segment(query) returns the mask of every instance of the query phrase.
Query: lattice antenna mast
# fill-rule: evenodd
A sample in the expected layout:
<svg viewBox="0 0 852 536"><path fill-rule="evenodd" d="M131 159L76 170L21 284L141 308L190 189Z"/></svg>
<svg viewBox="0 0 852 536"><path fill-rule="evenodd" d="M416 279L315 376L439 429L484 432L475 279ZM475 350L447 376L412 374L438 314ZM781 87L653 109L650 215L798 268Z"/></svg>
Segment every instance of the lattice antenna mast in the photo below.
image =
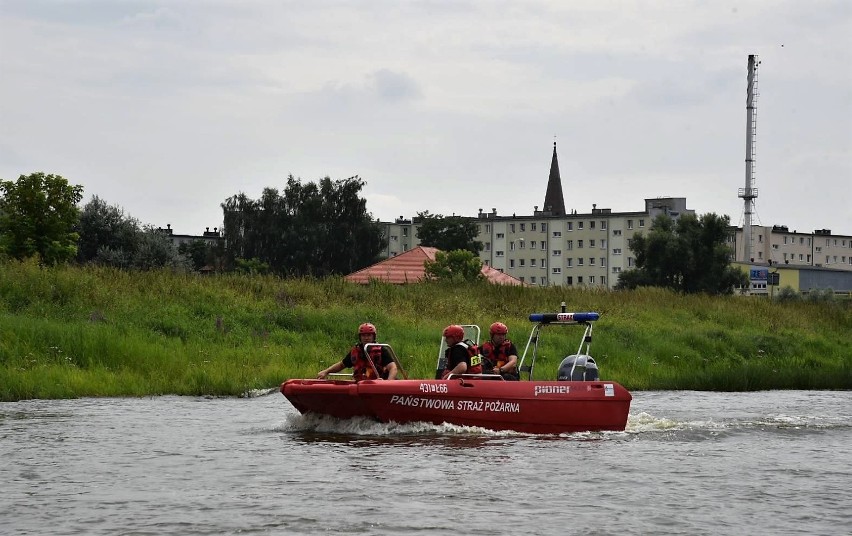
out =
<svg viewBox="0 0 852 536"><path fill-rule="evenodd" d="M746 111L747 109L745 176L745 187L738 190L738 197L744 198L744 218L743 231L744 243L743 254L745 263L753 260L752 243L752 216L754 212L755 200L758 196L758 189L754 187L755 177L756 119L756 103L758 92L758 67L760 63L756 54L748 56L748 75Z"/></svg>

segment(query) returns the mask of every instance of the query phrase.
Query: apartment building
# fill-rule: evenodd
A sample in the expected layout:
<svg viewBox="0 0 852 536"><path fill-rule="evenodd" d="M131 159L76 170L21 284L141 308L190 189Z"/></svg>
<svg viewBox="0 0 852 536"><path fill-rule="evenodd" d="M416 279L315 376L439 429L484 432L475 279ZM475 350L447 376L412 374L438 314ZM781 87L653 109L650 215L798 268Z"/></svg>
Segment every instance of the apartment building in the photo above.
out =
<svg viewBox="0 0 852 536"><path fill-rule="evenodd" d="M751 254L747 256L744 250L743 228L734 228L729 242L736 251L735 258L740 261L769 265L804 266L827 268L852 272L852 235L835 235L828 229L819 229L809 232L790 231L786 225L758 226L751 226L752 243Z"/></svg>
<svg viewBox="0 0 852 536"><path fill-rule="evenodd" d="M668 198L645 199L645 210L632 212L613 212L608 208L593 207L589 213L572 212L568 214L555 215L535 208L531 216L500 216L494 208L491 212L480 212L475 218L478 228L477 239L484 245L479 257L483 263L532 285L547 286L578 286L612 288L617 284L619 273L636 265L630 247L630 241L635 233L643 234L657 215L662 213L674 218L695 212L686 207L686 198ZM416 217L409 220L401 217L390 223L384 223L385 235L388 239L387 257L395 256L420 244L417 236L420 221Z"/></svg>

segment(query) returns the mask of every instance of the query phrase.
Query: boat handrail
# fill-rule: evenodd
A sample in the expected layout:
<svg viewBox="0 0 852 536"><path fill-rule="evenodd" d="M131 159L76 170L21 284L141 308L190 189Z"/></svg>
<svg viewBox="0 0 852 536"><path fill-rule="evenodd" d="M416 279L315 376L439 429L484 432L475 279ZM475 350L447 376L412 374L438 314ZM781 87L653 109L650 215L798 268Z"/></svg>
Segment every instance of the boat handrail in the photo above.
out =
<svg viewBox="0 0 852 536"><path fill-rule="evenodd" d="M489 373L475 374L471 373L453 374L452 373L447 376L446 380L459 378L464 379L477 379L493 381L507 381L501 375L497 374Z"/></svg>
<svg viewBox="0 0 852 536"><path fill-rule="evenodd" d="M404 379L408 379L408 375L404 369L390 344L384 343L368 343L364 345L365 352L369 355L370 348L375 347L387 348L388 351L392 359L397 366L398 372ZM374 364L370 360L370 364L373 368L377 378L381 377L376 369Z"/></svg>

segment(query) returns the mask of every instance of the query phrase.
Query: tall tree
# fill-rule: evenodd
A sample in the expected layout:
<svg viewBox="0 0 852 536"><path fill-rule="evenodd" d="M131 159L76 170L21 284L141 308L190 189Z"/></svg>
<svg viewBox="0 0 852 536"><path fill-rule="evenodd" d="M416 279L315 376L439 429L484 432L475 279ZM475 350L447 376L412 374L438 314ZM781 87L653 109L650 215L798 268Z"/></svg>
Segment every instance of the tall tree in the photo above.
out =
<svg viewBox="0 0 852 536"><path fill-rule="evenodd" d="M365 183L357 176L335 181L326 176L317 183L309 182L304 184L290 174L283 195L275 188L264 188L260 199L252 200L241 193L227 199L222 205L224 216L224 236L231 267L235 267L237 259L253 259L268 264L273 272L283 275L312 275L347 274L374 263L385 244L381 228L372 218L360 193Z"/></svg>
<svg viewBox="0 0 852 536"><path fill-rule="evenodd" d="M141 228L139 221L124 214L123 210L117 206L109 205L96 195L83 207L77 228L79 236L77 260L81 262L88 262L96 259L99 250L107 249L119 256L127 256L136 251L141 240L140 236Z"/></svg>
<svg viewBox="0 0 852 536"><path fill-rule="evenodd" d="M730 294L735 287L747 284L747 275L730 265L730 249L725 243L729 226L729 217L708 213L698 218L692 215L681 216L676 222L666 215L660 215L656 217L647 236L634 234L630 247L636 257L636 268L622 273L616 288L627 289L643 286L661 286L688 293Z"/></svg>
<svg viewBox="0 0 852 536"><path fill-rule="evenodd" d="M44 263L51 265L68 261L76 257L78 235L75 230L79 217L77 203L82 199L83 186L71 185L62 176L38 172L28 175L21 175L16 182L0 180L0 251L14 258L21 259L38 255Z"/></svg>
<svg viewBox="0 0 852 536"><path fill-rule="evenodd" d="M417 235L421 245L435 247L443 251L450 251L462 249L477 255L483 250L483 243L475 240L479 233L476 221L469 218L458 216L445 217L441 215L433 215L426 211L418 213L420 224L417 231Z"/></svg>
<svg viewBox="0 0 852 536"><path fill-rule="evenodd" d="M459 249L451 251L437 251L434 262L428 260L424 263L426 278L431 280L466 282L480 281L486 279L482 272L482 263L478 256L471 251Z"/></svg>

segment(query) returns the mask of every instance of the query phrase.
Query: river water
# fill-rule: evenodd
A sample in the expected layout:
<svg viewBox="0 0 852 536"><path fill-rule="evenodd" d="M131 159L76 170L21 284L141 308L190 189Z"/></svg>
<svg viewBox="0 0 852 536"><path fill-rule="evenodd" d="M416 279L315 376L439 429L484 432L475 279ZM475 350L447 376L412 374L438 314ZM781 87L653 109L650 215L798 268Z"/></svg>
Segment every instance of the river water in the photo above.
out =
<svg viewBox="0 0 852 536"><path fill-rule="evenodd" d="M852 392L773 391L752 393L636 392L626 432L537 437L448 426L416 425L395 426L362 421L343 422L299 415L279 393L236 399L173 397L0 403L0 534L26 535L401 534L421 535L564 534L848 534L852 525Z"/></svg>

